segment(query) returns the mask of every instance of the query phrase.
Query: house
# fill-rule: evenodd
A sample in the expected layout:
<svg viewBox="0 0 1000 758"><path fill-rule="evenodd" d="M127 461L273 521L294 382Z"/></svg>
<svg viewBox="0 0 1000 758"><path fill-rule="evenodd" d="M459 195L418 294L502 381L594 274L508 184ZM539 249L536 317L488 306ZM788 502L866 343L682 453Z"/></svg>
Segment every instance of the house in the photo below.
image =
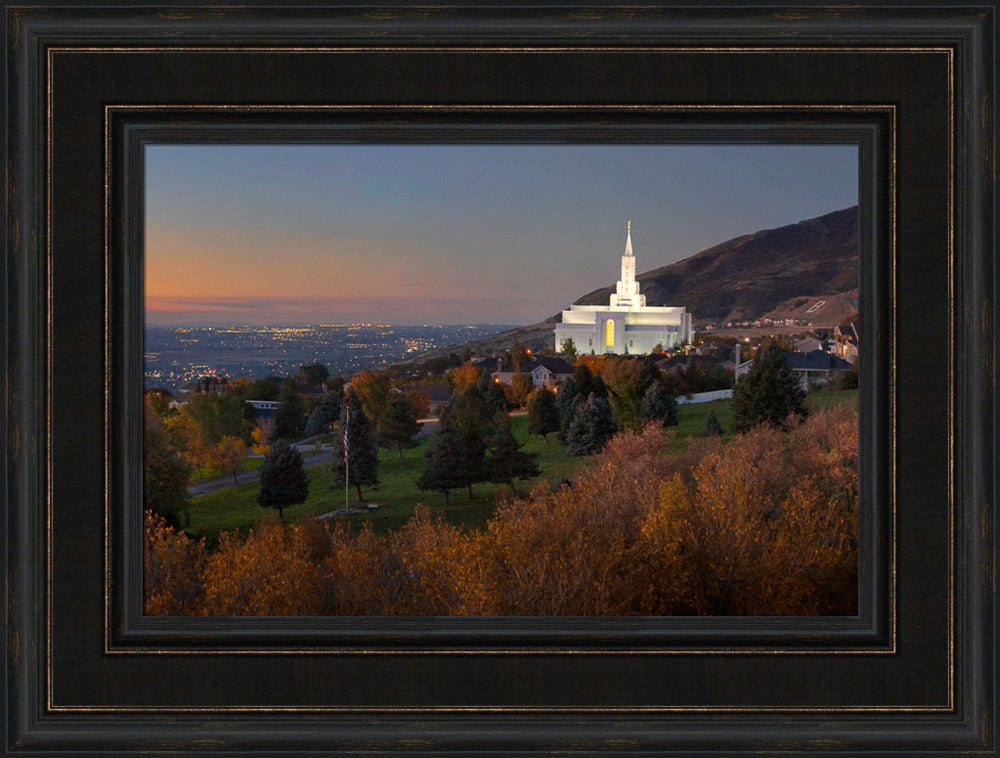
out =
<svg viewBox="0 0 1000 758"><path fill-rule="evenodd" d="M851 364L843 359L820 350L814 350L807 353L786 353L785 357L789 365L799 377L802 388L808 391L813 384L828 384L838 379L840 375L851 368Z"/></svg>
<svg viewBox="0 0 1000 758"><path fill-rule="evenodd" d="M428 413L433 416L439 416L442 410L449 405L452 395L452 391L450 387L437 385L414 385L401 388L392 388L392 392L402 392L403 394L418 393L422 394L428 398Z"/></svg>
<svg viewBox="0 0 1000 758"><path fill-rule="evenodd" d="M493 374L494 381L510 384L515 374L519 373L530 376L534 387L551 387L560 382L573 376L574 367L564 360L560 358L545 356L532 356L519 364L517 372L509 362L502 358L497 358L497 367Z"/></svg>
<svg viewBox="0 0 1000 758"><path fill-rule="evenodd" d="M834 351L837 356L847 361L852 365L857 362L859 345L860 341L859 334L859 330L857 322L850 322L849 324L843 325L838 325L834 330Z"/></svg>

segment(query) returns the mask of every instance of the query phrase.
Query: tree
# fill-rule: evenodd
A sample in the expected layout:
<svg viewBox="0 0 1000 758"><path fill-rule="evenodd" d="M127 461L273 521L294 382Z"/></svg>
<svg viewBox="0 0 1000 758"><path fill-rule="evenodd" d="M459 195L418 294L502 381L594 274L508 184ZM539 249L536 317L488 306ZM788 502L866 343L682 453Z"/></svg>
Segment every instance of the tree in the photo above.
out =
<svg viewBox="0 0 1000 758"><path fill-rule="evenodd" d="M148 395L144 405L143 457L143 474L144 508L153 512L173 526L186 526L188 519L188 496L187 487L192 467L170 443L168 434Z"/></svg>
<svg viewBox="0 0 1000 758"><path fill-rule="evenodd" d="M535 461L537 455L526 453L521 450L521 444L513 436L509 415L502 414L497 417L496 423L497 429L491 446L485 457L484 466L487 479L494 483L507 483L514 493L514 479L519 478L530 478L538 475L540 471Z"/></svg>
<svg viewBox="0 0 1000 758"><path fill-rule="evenodd" d="M479 369L470 363L465 363L451 370L450 375L451 382L454 393L459 394L463 392L469 387L478 385L480 381L480 373Z"/></svg>
<svg viewBox="0 0 1000 758"><path fill-rule="evenodd" d="M420 489L441 492L445 495L446 506L450 504L450 490L468 485L459 464L464 456L459 431L451 413L445 411L440 418L437 432L430 438L425 455L425 467L417 481L417 485Z"/></svg>
<svg viewBox="0 0 1000 758"><path fill-rule="evenodd" d="M736 430L742 432L762 423L778 427L792 414L804 419L808 410L804 407L805 391L801 388L798 378L787 362L784 351L775 343L759 349L749 370L739 380L734 391L733 402Z"/></svg>
<svg viewBox="0 0 1000 758"><path fill-rule="evenodd" d="M265 454L269 451L271 442L274 438L275 428L275 423L273 417L267 417L260 420L254 428L251 435L253 452L260 455Z"/></svg>
<svg viewBox="0 0 1000 758"><path fill-rule="evenodd" d="M260 470L260 488L257 499L260 506L266 508L276 508L282 521L284 507L304 502L308 494L308 485L300 454L283 440L279 440L266 455Z"/></svg>
<svg viewBox="0 0 1000 758"><path fill-rule="evenodd" d="M417 411L403 394L396 394L390 400L378 430L378 436L379 444L387 447L395 446L400 460L403 459L402 448L412 446L413 439L420 429L420 425L417 420Z"/></svg>
<svg viewBox="0 0 1000 758"><path fill-rule="evenodd" d="M323 434L329 431L332 423L339 418L342 400L340 393L327 392L311 414L306 424L305 431L307 435Z"/></svg>
<svg viewBox="0 0 1000 758"><path fill-rule="evenodd" d="M530 375L517 372L512 376L510 385L508 385L509 401L510 405L515 408L523 408L532 392L534 387L532 379Z"/></svg>
<svg viewBox="0 0 1000 758"><path fill-rule="evenodd" d="M713 410L710 409L707 413L702 431L702 437L720 436L724 433L721 425Z"/></svg>
<svg viewBox="0 0 1000 758"><path fill-rule="evenodd" d="M378 447L374 430L368 417L362 408L358 407L360 401L352 395L345 398L338 424L341 434L336 435L333 448L332 485L334 489L350 484L355 486L359 502L364 502L361 486L373 486L378 484ZM347 449L345 455L344 442L344 433L346 429Z"/></svg>
<svg viewBox="0 0 1000 758"><path fill-rule="evenodd" d="M172 393L165 388L157 387L144 389L144 396L161 419L175 411L169 407L169 403L173 398Z"/></svg>
<svg viewBox="0 0 1000 758"><path fill-rule="evenodd" d="M302 435L306 422L306 410L304 401L294 381L289 378L282 383L278 398L279 404L274 416L277 437L287 439L298 437Z"/></svg>
<svg viewBox="0 0 1000 758"><path fill-rule="evenodd" d="M617 430L609 404L602 398L597 397L592 393L576 412L566 434L566 454L572 456L589 455L600 451Z"/></svg>
<svg viewBox="0 0 1000 758"><path fill-rule="evenodd" d="M463 453L456 462L461 478L468 489L468 498L472 500L472 484L484 480L483 463L486 441L493 432L493 419L482 392L476 387L471 387L457 397L453 398L446 413L452 417L458 430Z"/></svg>
<svg viewBox="0 0 1000 758"><path fill-rule="evenodd" d="M212 449L211 456L212 463L225 473L233 475L234 484L238 484L238 473L242 471L244 462L247 456L247 449L242 440L234 436L228 435L222 437L216 446Z"/></svg>
<svg viewBox="0 0 1000 758"><path fill-rule="evenodd" d="M361 402L361 407L368 419L373 424L377 426L381 421L382 416L388 405L391 380L388 374L367 369L358 373L351 381L351 388Z"/></svg>
<svg viewBox="0 0 1000 758"><path fill-rule="evenodd" d="M329 377L329 372L326 366L320 363L301 365L298 376L299 380L311 387L320 387Z"/></svg>
<svg viewBox="0 0 1000 758"><path fill-rule="evenodd" d="M642 398L641 409L642 418L645 423L660 421L664 427L678 424L677 405L675 397L667 391L660 382L653 382L648 388Z"/></svg>
<svg viewBox="0 0 1000 758"><path fill-rule="evenodd" d="M575 362L578 356L578 352L574 340L571 338L565 338L560 345L560 349L559 351L563 356L565 360L571 364Z"/></svg>
<svg viewBox="0 0 1000 758"><path fill-rule="evenodd" d="M532 434L540 434L547 445L547 434L560 431L560 421L556 403L556 395L547 388L541 387L534 393L529 404L528 413L528 432Z"/></svg>

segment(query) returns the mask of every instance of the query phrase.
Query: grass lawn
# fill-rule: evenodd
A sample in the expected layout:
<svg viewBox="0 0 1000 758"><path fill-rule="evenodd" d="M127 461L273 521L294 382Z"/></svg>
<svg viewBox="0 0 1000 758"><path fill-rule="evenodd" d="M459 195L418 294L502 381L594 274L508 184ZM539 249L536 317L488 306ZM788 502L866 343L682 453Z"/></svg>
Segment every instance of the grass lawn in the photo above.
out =
<svg viewBox="0 0 1000 758"><path fill-rule="evenodd" d="M379 451L379 486L362 488L366 503L379 503L380 509L353 516L334 516L358 527L368 520L377 531L396 530L411 517L417 504L425 505L451 523L468 528L483 528L492 514L496 498L510 493L506 486L481 483L473 486L473 500L469 501L466 489L450 491L450 504L446 507L444 494L417 489L415 482L422 469L428 437L417 438L415 447L403 451L402 462L395 450L383 449ZM190 503L190 525L187 530L191 534L207 536L212 541L220 532L248 528L258 523L264 511L256 502L260 482L255 481L193 497ZM518 488L525 492L542 480L555 484L565 477L571 477L588 459L566 457L556 435L549 435L548 445L535 435L527 439L527 416L516 416L511 420L515 436L524 443L525 451L538 454L537 462L543 473L533 480L518 481ZM330 475L324 465L307 468L309 495L304 503L284 509L285 522L304 516L320 514L345 507L344 489L334 491L329 488ZM358 507L356 488L351 487L350 507Z"/></svg>
<svg viewBox="0 0 1000 758"><path fill-rule="evenodd" d="M481 483L473 486L473 500L469 500L466 490L452 490L448 507L443 494L417 489L415 482L422 469L428 437L417 438L415 447L403 451L402 462L395 450L379 450L379 486L362 488L366 503L379 503L380 509L353 516L334 516L358 528L367 520L379 532L398 529L411 517L417 504L423 504L453 524L467 528L483 528L493 512L496 499L510 493L506 486ZM248 528L258 523L263 512L256 502L260 482L255 481L193 497L190 504L191 522L187 532L214 540L220 532ZM554 485L564 478L573 478L578 470L589 461L589 457L569 458L555 435L550 435L547 445L539 437L527 435L527 415L512 416L512 430L527 452L535 453L542 472L536 479L518 482L519 490L526 492L539 482L547 481ZM690 437L700 436L708 410L712 409L723 427L723 440L733 436L734 424L731 400L720 400L709 403L679 405L679 425L671 428L676 435L675 450L682 450ZM306 503L285 508L285 521L290 522L300 517L324 513L345 507L344 489L329 489L330 474L324 465L308 468L309 492ZM810 408L829 407L840 402L857 402L857 390L812 392L806 400ZM351 488L349 505L358 507L356 488Z"/></svg>

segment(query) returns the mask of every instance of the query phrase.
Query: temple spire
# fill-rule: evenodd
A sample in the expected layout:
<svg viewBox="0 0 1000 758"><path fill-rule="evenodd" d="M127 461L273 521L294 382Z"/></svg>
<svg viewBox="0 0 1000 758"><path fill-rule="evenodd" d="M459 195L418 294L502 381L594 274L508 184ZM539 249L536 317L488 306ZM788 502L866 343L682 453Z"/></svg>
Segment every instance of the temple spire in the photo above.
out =
<svg viewBox="0 0 1000 758"><path fill-rule="evenodd" d="M627 222L627 236L625 250L625 256L633 256L632 243L631 244L630 228L631 222L629 219Z"/></svg>

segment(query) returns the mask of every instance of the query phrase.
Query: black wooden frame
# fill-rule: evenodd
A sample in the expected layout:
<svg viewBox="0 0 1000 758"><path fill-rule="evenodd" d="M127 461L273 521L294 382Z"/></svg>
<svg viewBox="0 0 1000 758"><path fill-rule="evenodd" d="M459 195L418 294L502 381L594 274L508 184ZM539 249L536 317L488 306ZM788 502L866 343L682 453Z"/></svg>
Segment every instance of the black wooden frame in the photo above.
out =
<svg viewBox="0 0 1000 758"><path fill-rule="evenodd" d="M591 8L584 6L287 7L168 4L160 9L84 2L69 7L5 5L7 164L4 364L6 617L4 749L12 754L167 750L182 753L230 752L597 753L724 751L995 753L996 741L994 297L995 5L740 8L716 5ZM476 619L151 619L139 613L135 508L139 413L135 385L141 327L137 296L141 185L136 168L144 139L248 140L264 133L280 138L398 140L403 136L598 140L786 138L858 141L862 148L864 355L862 398L862 505L872 541L860 615L851 619Z"/></svg>

